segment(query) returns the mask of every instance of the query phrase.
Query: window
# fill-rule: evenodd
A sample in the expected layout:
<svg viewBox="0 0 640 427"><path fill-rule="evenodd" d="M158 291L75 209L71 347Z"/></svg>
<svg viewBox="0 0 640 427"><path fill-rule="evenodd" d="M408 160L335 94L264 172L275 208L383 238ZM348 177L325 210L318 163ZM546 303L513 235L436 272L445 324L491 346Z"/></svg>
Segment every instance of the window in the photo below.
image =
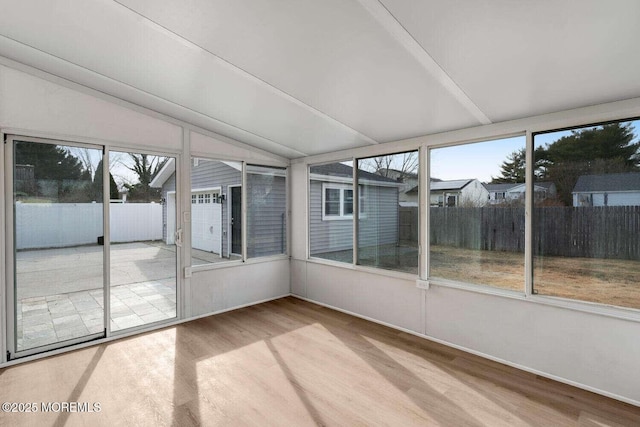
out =
<svg viewBox="0 0 640 427"><path fill-rule="evenodd" d="M510 138L448 147L431 149L430 156L430 222L429 277L486 286L516 290L524 292L524 267L525 223L524 204L505 204L505 192L523 183L525 179L525 137ZM492 193L496 196L493 200L489 197Z"/></svg>
<svg viewBox="0 0 640 427"><path fill-rule="evenodd" d="M419 219L418 196L418 168L419 158L417 150L409 152L361 159L357 159L357 182L359 190L359 204L361 208L358 218L358 253L357 264L418 274L418 223Z"/></svg>
<svg viewBox="0 0 640 427"><path fill-rule="evenodd" d="M343 197L343 192L341 188L336 188L326 187L324 190L325 199L324 206L324 213L325 217L338 217L342 216L342 209L341 209Z"/></svg>
<svg viewBox="0 0 640 427"><path fill-rule="evenodd" d="M258 257L282 254L286 254L287 250L286 228L287 216L287 185L286 181L287 170L283 168L270 167L254 165L247 165L247 257Z"/></svg>
<svg viewBox="0 0 640 427"><path fill-rule="evenodd" d="M534 135L534 183L536 187L546 187L550 196L535 205L533 212L533 290L536 294L631 308L640 308L640 289L638 282L640 271L640 160L638 156L640 120L587 126L576 129L545 132Z"/></svg>
<svg viewBox="0 0 640 427"><path fill-rule="evenodd" d="M353 188L351 185L335 184L322 183L324 200L323 203L323 215L322 220L353 220L353 208L354 204L353 195ZM362 202L360 205L360 212L362 215Z"/></svg>
<svg viewBox="0 0 640 427"><path fill-rule="evenodd" d="M348 161L310 166L309 171L309 230L310 256L342 262L353 263L353 161Z"/></svg>
<svg viewBox="0 0 640 427"><path fill-rule="evenodd" d="M191 165L191 253L192 265L215 264L242 259L242 252L241 189L242 185L242 162L222 161L204 158L192 157Z"/></svg>

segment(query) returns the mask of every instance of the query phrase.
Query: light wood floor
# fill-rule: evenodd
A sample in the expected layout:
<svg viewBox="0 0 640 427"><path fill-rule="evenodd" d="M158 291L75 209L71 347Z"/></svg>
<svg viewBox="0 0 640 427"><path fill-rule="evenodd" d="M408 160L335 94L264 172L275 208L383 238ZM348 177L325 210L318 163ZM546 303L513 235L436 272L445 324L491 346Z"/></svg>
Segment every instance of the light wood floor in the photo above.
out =
<svg viewBox="0 0 640 427"><path fill-rule="evenodd" d="M514 369L400 332L293 298L283 299L199 320L134 337L0 370L0 402L100 402L101 413L0 414L0 425L114 426L267 425L290 426L319 425L418 425L481 426L640 425L640 408L635 407Z"/></svg>

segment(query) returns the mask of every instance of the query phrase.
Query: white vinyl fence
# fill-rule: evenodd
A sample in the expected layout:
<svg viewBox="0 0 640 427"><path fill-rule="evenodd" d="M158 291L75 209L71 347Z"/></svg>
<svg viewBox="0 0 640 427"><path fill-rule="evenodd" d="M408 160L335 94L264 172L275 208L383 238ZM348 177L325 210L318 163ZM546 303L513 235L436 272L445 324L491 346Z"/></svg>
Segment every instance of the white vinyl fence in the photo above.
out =
<svg viewBox="0 0 640 427"><path fill-rule="evenodd" d="M16 234L16 249L54 248L97 243L98 237L103 235L102 223L103 208L102 204L90 203L17 203L15 212ZM110 222L111 242L128 242L158 240L163 239L162 205L155 203L119 203L110 205Z"/></svg>

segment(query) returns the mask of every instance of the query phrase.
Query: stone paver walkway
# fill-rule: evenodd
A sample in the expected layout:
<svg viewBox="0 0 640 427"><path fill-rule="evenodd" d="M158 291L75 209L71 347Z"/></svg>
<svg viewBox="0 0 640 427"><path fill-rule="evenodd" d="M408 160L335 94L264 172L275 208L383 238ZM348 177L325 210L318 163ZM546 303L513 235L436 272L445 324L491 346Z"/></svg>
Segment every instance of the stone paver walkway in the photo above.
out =
<svg viewBox="0 0 640 427"><path fill-rule="evenodd" d="M21 299L17 305L17 332L18 350L25 350L104 331L103 289L89 290ZM170 278L116 286L111 287L111 330L116 331L132 327L169 319L176 317L176 295L175 278Z"/></svg>

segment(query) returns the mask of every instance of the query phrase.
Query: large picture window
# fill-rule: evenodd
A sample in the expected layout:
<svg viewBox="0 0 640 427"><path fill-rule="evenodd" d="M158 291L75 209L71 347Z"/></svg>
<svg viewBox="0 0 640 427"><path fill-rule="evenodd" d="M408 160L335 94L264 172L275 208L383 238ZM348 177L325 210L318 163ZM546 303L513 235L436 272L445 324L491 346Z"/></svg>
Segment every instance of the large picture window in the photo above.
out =
<svg viewBox="0 0 640 427"><path fill-rule="evenodd" d="M358 159L357 184L359 189L359 211L357 229L358 255L357 264L418 274L418 263L419 181L418 177L419 161L418 151L409 152L368 158Z"/></svg>
<svg viewBox="0 0 640 427"><path fill-rule="evenodd" d="M309 209L310 255L314 257L349 263L353 263L353 161L345 161L327 164L313 165L309 168L309 178L310 204Z"/></svg>
<svg viewBox="0 0 640 427"><path fill-rule="evenodd" d="M524 294L525 206L525 136L433 149L430 153L430 253L430 268L429 277L520 291Z"/></svg>
<svg viewBox="0 0 640 427"><path fill-rule="evenodd" d="M547 132L534 135L534 181L536 187L547 187L547 183L553 183L557 190L556 196L545 203L537 203L533 213L533 291L537 294L625 307L640 308L640 287L637 282L640 275L640 166L639 143L640 120L588 126L576 129Z"/></svg>

